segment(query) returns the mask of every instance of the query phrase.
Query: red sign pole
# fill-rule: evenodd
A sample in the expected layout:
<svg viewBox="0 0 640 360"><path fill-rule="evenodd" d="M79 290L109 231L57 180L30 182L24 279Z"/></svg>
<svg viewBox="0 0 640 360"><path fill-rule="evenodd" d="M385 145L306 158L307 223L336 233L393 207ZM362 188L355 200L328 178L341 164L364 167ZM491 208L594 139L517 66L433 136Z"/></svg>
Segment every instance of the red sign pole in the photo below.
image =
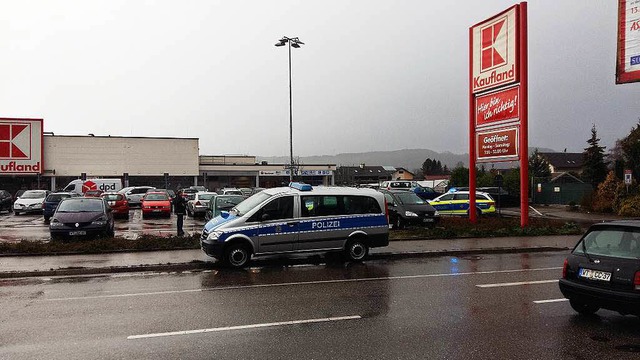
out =
<svg viewBox="0 0 640 360"><path fill-rule="evenodd" d="M521 99L520 124L521 128L520 133L520 189L521 197L520 201L521 213L521 227L523 228L527 226L529 222L529 208L528 199L529 195L528 164L528 52L527 19L527 2L521 2L519 14L520 18L519 41L519 50L520 92Z"/></svg>
<svg viewBox="0 0 640 360"><path fill-rule="evenodd" d="M475 105L473 89L473 52L474 48L473 39L473 28L469 28L469 35L470 42L469 47L469 64L470 68L469 73L469 160L469 218L471 223L477 223L476 209L476 181L476 141L475 118Z"/></svg>

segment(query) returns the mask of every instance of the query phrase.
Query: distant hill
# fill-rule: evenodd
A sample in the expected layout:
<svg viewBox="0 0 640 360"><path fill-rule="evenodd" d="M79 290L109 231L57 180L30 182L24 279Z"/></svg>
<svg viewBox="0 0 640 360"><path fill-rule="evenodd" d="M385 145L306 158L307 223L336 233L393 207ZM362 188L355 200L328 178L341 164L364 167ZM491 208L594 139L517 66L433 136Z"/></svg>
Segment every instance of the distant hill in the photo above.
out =
<svg viewBox="0 0 640 360"><path fill-rule="evenodd" d="M462 162L467 168L469 163L469 154L456 154L449 152L444 152L440 153L427 149L404 149L402 150L369 152L359 153L343 153L335 155L327 155L300 157L299 160L301 164L335 164L339 166L356 166L361 164L400 167L402 167L410 171L421 168L422 164L427 158L439 160L444 165L452 169L456 167L459 162ZM272 157L262 157L258 156L258 161L266 161L269 163L284 164L289 162L289 157L284 156ZM541 152L554 152L554 150L550 149L537 148ZM530 153L535 149L530 148Z"/></svg>

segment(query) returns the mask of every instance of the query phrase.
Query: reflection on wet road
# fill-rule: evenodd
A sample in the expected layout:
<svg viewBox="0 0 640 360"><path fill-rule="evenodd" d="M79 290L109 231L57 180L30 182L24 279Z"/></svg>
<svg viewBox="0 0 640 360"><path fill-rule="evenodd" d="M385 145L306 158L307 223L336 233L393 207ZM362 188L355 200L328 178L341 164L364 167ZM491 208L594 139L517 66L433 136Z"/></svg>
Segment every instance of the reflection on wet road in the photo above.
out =
<svg viewBox="0 0 640 360"><path fill-rule="evenodd" d="M0 242L15 242L23 240L36 241L49 241L50 239L48 224L44 222L43 216L38 214L18 215L11 213L2 213L0 216ZM151 218L142 220L141 209L131 209L129 220L121 219L115 219L115 232L116 236L128 239L135 239L142 235L169 236L176 234L176 216L172 214L171 218ZM187 234L193 234L200 233L205 222L203 218L192 218L185 216L183 228Z"/></svg>
<svg viewBox="0 0 640 360"><path fill-rule="evenodd" d="M560 275L565 253L513 254L370 261L358 264L332 263L288 265L268 261L243 270L216 269L200 272L134 274L67 278L20 279L0 283L1 358L149 358L200 358L267 359L314 358L339 359L351 358L432 359L580 359L595 358L636 359L640 335L639 319L602 310L595 317L587 318L577 315L566 302L537 302L561 298L556 281Z"/></svg>

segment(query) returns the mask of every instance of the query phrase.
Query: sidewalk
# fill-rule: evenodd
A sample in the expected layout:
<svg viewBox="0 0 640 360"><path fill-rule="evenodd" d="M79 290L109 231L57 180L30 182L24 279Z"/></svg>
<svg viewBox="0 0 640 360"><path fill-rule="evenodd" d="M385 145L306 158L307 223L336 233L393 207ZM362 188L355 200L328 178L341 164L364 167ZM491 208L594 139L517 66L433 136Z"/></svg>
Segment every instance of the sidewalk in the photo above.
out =
<svg viewBox="0 0 640 360"><path fill-rule="evenodd" d="M190 250L156 251L148 252L128 252L86 255L36 256L8 256L0 257L0 278L34 276L77 275L145 271L178 271L204 269L213 267L215 260L206 256L200 249ZM566 250L574 246L580 236L552 236L497 238L480 238L429 240L401 240L391 241L388 247L370 249L370 258L394 258L428 256L459 256L482 253L509 253Z"/></svg>

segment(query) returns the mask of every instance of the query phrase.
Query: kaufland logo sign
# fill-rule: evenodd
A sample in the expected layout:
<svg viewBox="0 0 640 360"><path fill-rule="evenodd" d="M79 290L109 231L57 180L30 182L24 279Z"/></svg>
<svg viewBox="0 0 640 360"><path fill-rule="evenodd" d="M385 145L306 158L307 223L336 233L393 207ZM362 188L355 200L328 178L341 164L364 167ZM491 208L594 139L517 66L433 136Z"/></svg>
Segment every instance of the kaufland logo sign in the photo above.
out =
<svg viewBox="0 0 640 360"><path fill-rule="evenodd" d="M497 16L477 25L472 28L472 91L475 93L511 83L517 81L516 54L516 9L512 8Z"/></svg>
<svg viewBox="0 0 640 360"><path fill-rule="evenodd" d="M23 173L42 173L42 119L4 119L0 118L0 175Z"/></svg>

